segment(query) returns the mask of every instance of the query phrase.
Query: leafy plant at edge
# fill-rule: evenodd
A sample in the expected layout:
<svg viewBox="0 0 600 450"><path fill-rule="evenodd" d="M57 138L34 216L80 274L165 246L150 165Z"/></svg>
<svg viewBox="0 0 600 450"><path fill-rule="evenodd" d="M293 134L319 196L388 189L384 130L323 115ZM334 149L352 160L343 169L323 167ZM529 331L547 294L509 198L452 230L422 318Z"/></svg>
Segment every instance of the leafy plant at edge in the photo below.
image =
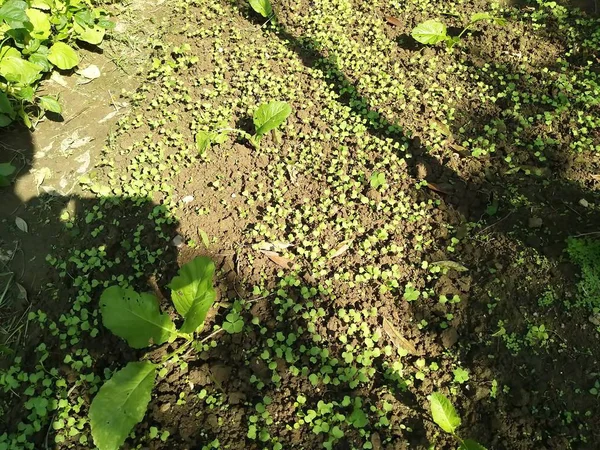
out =
<svg viewBox="0 0 600 450"><path fill-rule="evenodd" d="M32 127L29 105L36 105L41 111L61 112L61 107L56 98L52 96L36 96L36 90L43 75L55 69L68 70L77 66L80 60L77 51L70 45L71 41L78 40L94 45L101 44L107 29L113 28L115 24L108 19L108 13L101 9L92 7L84 0L0 0L0 31L2 38L0 45L0 127L6 126L20 118L27 127Z"/></svg>
<svg viewBox="0 0 600 450"><path fill-rule="evenodd" d="M272 6L270 0L250 0L249 3L253 10L263 16L263 17L268 18L273 15L273 11Z"/></svg>
<svg viewBox="0 0 600 450"><path fill-rule="evenodd" d="M478 22L486 20L494 23L498 25L506 25L506 19L491 16L488 12L473 13L469 22L464 28L458 36L449 36L447 33L447 28L445 24L437 20L432 19L419 24L412 30L411 35L416 41L426 45L433 45L443 41L447 43L448 48L453 47L456 43L460 42L461 37Z"/></svg>
<svg viewBox="0 0 600 450"><path fill-rule="evenodd" d="M466 439L464 440L456 434L456 429L461 425L461 420L450 400L440 393L436 392L431 394L430 398L430 404L432 419L443 431L450 434L457 439L460 445L458 450L485 450L487 449L477 442L471 439Z"/></svg>
<svg viewBox="0 0 600 450"><path fill-rule="evenodd" d="M205 152L212 143L222 144L227 138L229 132L236 132L247 139L256 149L260 149L260 142L264 135L273 130L277 129L285 121L292 111L291 107L288 103L280 101L273 101L269 103L259 105L253 115L253 121L255 128L255 134L251 135L245 131L235 128L223 128L213 132L205 131L199 131L196 135L196 145L198 150L201 154Z"/></svg>
<svg viewBox="0 0 600 450"><path fill-rule="evenodd" d="M109 287L101 294L100 309L104 326L114 334L124 339L132 348L139 349L172 342L179 338L186 339L185 343L172 353L163 358L162 365L172 358L179 354L194 342L194 334L202 330L206 315L214 303L216 295L213 285L215 266L211 259L204 257L199 257L182 266L178 274L170 283L171 297L176 310L184 319L179 331L168 315L161 313L158 299L153 294L136 292L132 289L115 286ZM143 359L140 361L128 363L124 368L118 371L101 387L90 406L89 417L94 444L101 450L116 450L122 445L134 426L144 418L156 377L156 370L159 365Z"/></svg>

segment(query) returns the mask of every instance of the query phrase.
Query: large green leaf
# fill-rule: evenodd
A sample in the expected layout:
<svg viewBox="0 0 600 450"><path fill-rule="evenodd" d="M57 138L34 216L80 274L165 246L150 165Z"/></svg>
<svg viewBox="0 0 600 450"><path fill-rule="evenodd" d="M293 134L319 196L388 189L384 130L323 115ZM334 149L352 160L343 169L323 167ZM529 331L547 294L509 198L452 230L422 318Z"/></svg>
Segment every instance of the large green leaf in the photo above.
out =
<svg viewBox="0 0 600 450"><path fill-rule="evenodd" d="M458 427L460 426L461 420L453 406L449 400L445 396L440 393L434 393L430 395L431 411L432 417L435 423L448 433L453 434Z"/></svg>
<svg viewBox="0 0 600 450"><path fill-rule="evenodd" d="M250 0L250 5L254 11L260 14L264 17L267 18L271 16L273 12L272 7L270 0Z"/></svg>
<svg viewBox="0 0 600 450"><path fill-rule="evenodd" d="M130 362L126 367L116 372L100 389L90 405L89 416L92 435L96 446L101 450L116 450L122 445L134 426L142 420L146 412L154 384L156 372L156 366L149 362Z"/></svg>
<svg viewBox="0 0 600 450"><path fill-rule="evenodd" d="M20 52L14 48L6 46L0 50L0 75L10 82L22 85L31 85L38 79L43 68L22 58Z"/></svg>
<svg viewBox="0 0 600 450"><path fill-rule="evenodd" d="M255 112L253 119L257 136L261 136L276 128L281 125L292 112L290 105L285 102L277 101L273 101L269 103L260 105Z"/></svg>
<svg viewBox="0 0 600 450"><path fill-rule="evenodd" d="M177 312L184 317L184 322L180 330L182 333L191 333L203 325L206 316L216 297L216 293L213 287L213 280L215 268L213 261L209 258L205 257L198 257L183 266L182 266L178 274L172 281L169 286L171 290L172 299Z"/></svg>
<svg viewBox="0 0 600 450"><path fill-rule="evenodd" d="M39 10L30 8L26 12L29 19L32 24L33 29L30 33L32 37L37 38L35 39L43 40L49 37L51 32L51 25L49 15Z"/></svg>
<svg viewBox="0 0 600 450"><path fill-rule="evenodd" d="M477 442L471 439L465 439L460 445L459 450L487 450L487 449Z"/></svg>
<svg viewBox="0 0 600 450"><path fill-rule="evenodd" d="M55 42L50 49L48 56L48 60L61 70L67 70L73 68L79 64L79 57L77 53L73 48L66 44L62 42Z"/></svg>
<svg viewBox="0 0 600 450"><path fill-rule="evenodd" d="M95 45L97 45L101 43L105 35L105 29L98 26L89 27L76 24L73 29L77 38L85 42Z"/></svg>
<svg viewBox="0 0 600 450"><path fill-rule="evenodd" d="M176 336L175 326L168 315L160 313L158 299L152 295L145 293L139 294L132 289L126 289L116 286L105 289L100 300L100 308L104 326L116 335L126 340L132 348L142 348L155 344L161 344L165 342L174 340Z"/></svg>
<svg viewBox="0 0 600 450"><path fill-rule="evenodd" d="M431 45L448 39L446 25L436 20L428 20L416 26L412 31L411 36L417 41L421 43Z"/></svg>
<svg viewBox="0 0 600 450"><path fill-rule="evenodd" d="M26 11L27 7L28 7L26 2L21 0L9 0L4 2L0 8L0 22L5 21L12 28L23 28L29 21Z"/></svg>

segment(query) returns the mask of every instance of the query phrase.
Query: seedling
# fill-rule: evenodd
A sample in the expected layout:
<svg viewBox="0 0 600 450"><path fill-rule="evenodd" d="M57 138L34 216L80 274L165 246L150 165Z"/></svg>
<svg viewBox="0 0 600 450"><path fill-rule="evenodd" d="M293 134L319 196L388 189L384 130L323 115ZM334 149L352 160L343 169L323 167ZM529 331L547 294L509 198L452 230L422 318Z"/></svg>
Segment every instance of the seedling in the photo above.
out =
<svg viewBox="0 0 600 450"><path fill-rule="evenodd" d="M169 286L172 300L176 310L184 319L179 331L169 316L161 313L158 299L153 294L145 293L139 294L132 289L113 286L105 289L100 300L100 310L104 326L118 336L126 340L131 347L137 349L173 342L180 337L187 341L175 351L163 358L162 365L172 358L176 357L194 342L194 334L202 330L205 318L216 297L216 293L213 287L214 263L207 257L199 257L182 267ZM102 386L92 402L89 412L90 425L95 445L101 450L116 450L122 445L134 426L144 418L156 377L158 365L146 360L128 363L124 368L118 371Z"/></svg>
<svg viewBox="0 0 600 450"><path fill-rule="evenodd" d="M223 143L230 132L236 132L249 141L256 149L260 149L260 142L264 135L280 126L292 112L290 105L285 102L277 101L273 101L266 104L261 104L254 113L253 120L255 127L255 134L251 135L243 130L235 128L223 128L213 132L201 131L196 134L196 145L200 154L204 153L212 143Z"/></svg>
<svg viewBox="0 0 600 450"><path fill-rule="evenodd" d="M472 14L469 22L460 33L458 36L449 36L447 33L447 28L445 24L437 20L432 19L419 24L412 30L411 35L416 41L426 45L434 45L445 40L449 49L460 41L463 35L477 23L485 20L500 25L505 25L507 20L493 16L486 12L481 12Z"/></svg>
<svg viewBox="0 0 600 450"><path fill-rule="evenodd" d="M461 423L461 420L451 402L441 393L435 392L429 396L432 419L442 430L452 435L459 443L459 450L487 450L482 445L471 439L467 439L463 440L456 432Z"/></svg>

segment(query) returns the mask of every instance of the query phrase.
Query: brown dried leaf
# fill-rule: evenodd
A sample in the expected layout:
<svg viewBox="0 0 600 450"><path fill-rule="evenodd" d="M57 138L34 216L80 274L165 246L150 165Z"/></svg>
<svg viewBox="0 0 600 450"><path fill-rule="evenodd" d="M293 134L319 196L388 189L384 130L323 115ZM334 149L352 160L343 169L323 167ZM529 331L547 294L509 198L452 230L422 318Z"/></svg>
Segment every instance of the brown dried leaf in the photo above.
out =
<svg viewBox="0 0 600 450"><path fill-rule="evenodd" d="M441 187L438 185L434 183L428 182L427 185L428 188L434 191L439 193L448 195L450 193Z"/></svg>
<svg viewBox="0 0 600 450"><path fill-rule="evenodd" d="M458 272L463 272L468 271L468 268L467 268L459 263L452 261L436 261L438 262L433 262L430 264L435 265L444 268L455 270Z"/></svg>
<svg viewBox="0 0 600 450"><path fill-rule="evenodd" d="M411 343L401 335L388 319L384 317L383 320L383 329L395 346L400 349L404 349L406 351L410 354L417 355L419 354L417 350L412 343Z"/></svg>
<svg viewBox="0 0 600 450"><path fill-rule="evenodd" d="M278 241L272 242L268 242L264 241L259 243L258 243L256 248L261 251L266 251L275 252L286 249L292 246L292 244L287 243Z"/></svg>
<svg viewBox="0 0 600 450"><path fill-rule="evenodd" d="M331 257L331 259L338 257L342 255L347 252L350 247L351 241L350 243L346 243L339 247L334 253Z"/></svg>
<svg viewBox="0 0 600 450"><path fill-rule="evenodd" d="M442 122L436 119L432 119L430 122L432 126L445 136L448 137L452 135L452 133L448 126Z"/></svg>
<svg viewBox="0 0 600 450"><path fill-rule="evenodd" d="M272 251L264 250L260 250L260 252L264 254L266 256L273 262L283 268L289 269L293 268L294 264L290 259L281 256L277 253Z"/></svg>
<svg viewBox="0 0 600 450"><path fill-rule="evenodd" d="M386 19L387 23L399 27L402 26L402 22L398 19L394 17L390 16L386 17Z"/></svg>

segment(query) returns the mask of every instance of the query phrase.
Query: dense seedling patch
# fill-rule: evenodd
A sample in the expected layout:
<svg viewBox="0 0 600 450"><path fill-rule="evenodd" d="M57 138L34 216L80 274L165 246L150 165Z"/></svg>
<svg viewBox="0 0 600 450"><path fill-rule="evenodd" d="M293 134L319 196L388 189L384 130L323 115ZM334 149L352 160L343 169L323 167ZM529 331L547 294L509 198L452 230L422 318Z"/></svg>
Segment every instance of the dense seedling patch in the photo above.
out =
<svg viewBox="0 0 600 450"><path fill-rule="evenodd" d="M532 2L525 8L482 2L350 2L345 0L221 2L194 0L175 3L152 43L152 57L136 91L122 93L132 108L119 121L95 169L79 181L92 197L76 215L61 215L64 237L46 258L53 275L44 282L44 298L27 316L31 332L27 356L10 354L0 372L4 417L0 449L75 448L203 448L324 448L328 449L437 448L576 448L600 442L593 420L598 415L598 309L594 232L598 222L593 168L600 145L598 114L597 18L554 2ZM0 184L13 175L15 161L0 166ZM582 268L579 283L564 267L569 259ZM133 399L113 408L115 397ZM193 337L203 322L206 336Z"/></svg>

